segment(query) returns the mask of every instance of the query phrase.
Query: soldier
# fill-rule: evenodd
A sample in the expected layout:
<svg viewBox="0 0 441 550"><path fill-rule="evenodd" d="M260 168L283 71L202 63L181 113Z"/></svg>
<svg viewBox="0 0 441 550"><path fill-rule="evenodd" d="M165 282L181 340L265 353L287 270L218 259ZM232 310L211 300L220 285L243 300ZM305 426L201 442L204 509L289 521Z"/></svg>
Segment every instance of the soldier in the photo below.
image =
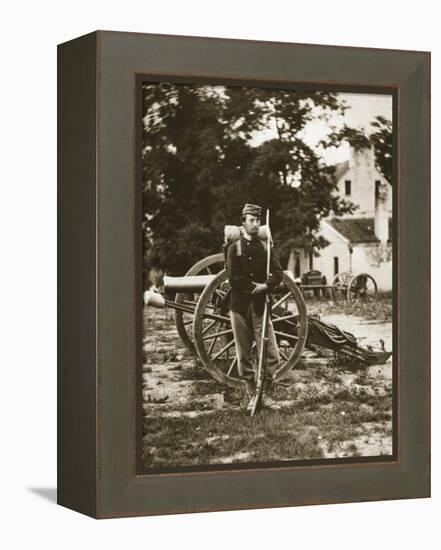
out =
<svg viewBox="0 0 441 550"><path fill-rule="evenodd" d="M262 325L265 300L265 294L282 282L282 268L271 250L270 277L266 278L266 262L267 252L266 248L270 243L264 243L258 237L261 220L262 210L260 206L246 203L241 214L242 229L240 239L230 245L227 251L227 273L231 288L228 304L236 348L238 369L240 375L246 383L247 394L250 399L247 409L251 410L253 406L253 400L256 384L257 367L253 360L252 349L253 340L257 345L257 350L261 350ZM279 352L271 320L269 322L266 369L264 392L268 390L272 380L272 375L279 365L280 361ZM261 402L263 407L280 408L265 392Z"/></svg>

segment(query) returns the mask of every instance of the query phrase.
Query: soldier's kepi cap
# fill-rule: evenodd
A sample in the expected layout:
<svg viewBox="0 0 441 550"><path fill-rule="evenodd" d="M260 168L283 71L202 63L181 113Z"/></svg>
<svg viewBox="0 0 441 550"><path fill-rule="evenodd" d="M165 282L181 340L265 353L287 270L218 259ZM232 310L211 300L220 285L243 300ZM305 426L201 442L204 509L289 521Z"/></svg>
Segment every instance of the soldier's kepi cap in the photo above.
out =
<svg viewBox="0 0 441 550"><path fill-rule="evenodd" d="M243 208L242 212L242 216L247 214L255 216L260 218L262 214L262 209L260 206L252 204L247 203Z"/></svg>

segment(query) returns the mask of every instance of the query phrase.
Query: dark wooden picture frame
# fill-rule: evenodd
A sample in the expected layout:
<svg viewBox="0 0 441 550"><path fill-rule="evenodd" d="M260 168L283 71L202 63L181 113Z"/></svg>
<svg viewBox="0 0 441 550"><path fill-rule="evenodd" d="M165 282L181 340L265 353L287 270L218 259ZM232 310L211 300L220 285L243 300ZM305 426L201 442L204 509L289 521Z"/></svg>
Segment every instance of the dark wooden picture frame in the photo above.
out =
<svg viewBox="0 0 441 550"><path fill-rule="evenodd" d="M430 56L427 52L382 50L98 31L59 46L59 327L58 392L58 503L96 518L391 499L426 497L430 495ZM138 475L136 469L139 407L137 388L141 348L141 240L139 222L142 205L137 177L138 110L136 89L141 75L177 81L232 82L239 85L308 86L323 89L361 91L389 90L394 96L394 306L394 354L397 398L396 439L392 460L306 463L293 466Z"/></svg>

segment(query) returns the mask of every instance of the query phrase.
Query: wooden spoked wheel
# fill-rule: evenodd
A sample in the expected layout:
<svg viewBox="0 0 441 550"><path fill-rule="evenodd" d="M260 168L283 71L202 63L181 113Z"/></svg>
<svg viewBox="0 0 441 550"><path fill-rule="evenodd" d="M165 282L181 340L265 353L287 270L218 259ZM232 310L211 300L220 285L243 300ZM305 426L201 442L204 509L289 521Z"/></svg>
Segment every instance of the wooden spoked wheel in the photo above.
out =
<svg viewBox="0 0 441 550"><path fill-rule="evenodd" d="M340 272L332 278L331 287L331 294L333 302L341 302L347 299L347 294L349 283L353 277L353 274L350 272Z"/></svg>
<svg viewBox="0 0 441 550"><path fill-rule="evenodd" d="M235 345L229 313L224 311L221 306L222 299L228 289L228 280L224 269L207 286L201 294L195 310L193 327L194 341L197 353L206 370L218 381L239 389L244 383L238 371ZM272 321L279 348L281 360L280 365L273 375L274 382L280 379L292 369L302 354L306 341L308 328L307 323L307 311L305 302L300 290L288 273L283 273L283 283L279 292L272 295ZM254 352L257 360L257 350L254 344Z"/></svg>
<svg viewBox="0 0 441 550"><path fill-rule="evenodd" d="M197 355L193 340L193 332L192 328L193 322L193 314L185 312L179 310L175 310L175 319L177 331L182 341L192 354ZM224 256L221 252L207 257L201 260L191 267L185 276L197 275L218 274L224 267ZM189 305L194 309L199 295L184 293L177 293L174 300L179 304Z"/></svg>
<svg viewBox="0 0 441 550"><path fill-rule="evenodd" d="M369 301L375 298L377 294L378 290L377 284L374 278L370 275L366 273L361 273L352 277L348 284L347 293L347 298L348 302L359 301Z"/></svg>

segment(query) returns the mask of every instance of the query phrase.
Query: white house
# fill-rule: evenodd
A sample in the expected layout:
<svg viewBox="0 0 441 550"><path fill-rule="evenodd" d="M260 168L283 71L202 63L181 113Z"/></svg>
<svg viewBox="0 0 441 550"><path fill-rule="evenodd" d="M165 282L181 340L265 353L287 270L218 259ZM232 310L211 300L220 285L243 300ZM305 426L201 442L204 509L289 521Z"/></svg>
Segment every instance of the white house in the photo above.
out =
<svg viewBox="0 0 441 550"><path fill-rule="evenodd" d="M392 289L392 187L377 169L375 165L374 151L370 148L358 152L351 150L351 159L335 166L335 173L337 181L337 194L341 197L349 200L358 206L355 213L338 218L332 217L322 220L319 232L330 244L325 248L309 253L304 250L293 250L288 266L297 277L312 269L320 271L330 283L335 274L345 271L349 271L355 274L365 272L371 274L376 280L379 290L387 291Z"/></svg>

